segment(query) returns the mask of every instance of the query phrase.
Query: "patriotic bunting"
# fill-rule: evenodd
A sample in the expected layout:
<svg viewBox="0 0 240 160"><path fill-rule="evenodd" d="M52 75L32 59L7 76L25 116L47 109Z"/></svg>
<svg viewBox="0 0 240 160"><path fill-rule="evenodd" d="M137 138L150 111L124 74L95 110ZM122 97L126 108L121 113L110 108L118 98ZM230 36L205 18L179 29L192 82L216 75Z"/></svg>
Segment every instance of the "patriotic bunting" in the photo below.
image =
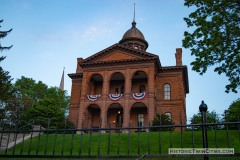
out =
<svg viewBox="0 0 240 160"><path fill-rule="evenodd" d="M138 93L132 94L133 98L136 100L141 100L145 97L146 93L145 92L143 93Z"/></svg>
<svg viewBox="0 0 240 160"><path fill-rule="evenodd" d="M122 96L124 94L109 94L109 98L114 101L115 101L119 100Z"/></svg>
<svg viewBox="0 0 240 160"><path fill-rule="evenodd" d="M101 95L87 95L87 98L91 101L95 101L100 98Z"/></svg>

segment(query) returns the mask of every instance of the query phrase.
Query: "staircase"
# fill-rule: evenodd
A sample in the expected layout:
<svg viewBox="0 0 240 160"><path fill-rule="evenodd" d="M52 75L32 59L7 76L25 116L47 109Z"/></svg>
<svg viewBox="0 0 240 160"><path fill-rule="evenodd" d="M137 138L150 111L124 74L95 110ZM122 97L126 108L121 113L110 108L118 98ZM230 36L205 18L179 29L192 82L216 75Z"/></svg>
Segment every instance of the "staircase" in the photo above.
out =
<svg viewBox="0 0 240 160"><path fill-rule="evenodd" d="M18 133L0 133L0 151L7 149L9 149L13 147L15 145L22 142L23 140L27 140L27 139L31 138L31 133L30 131L30 135L28 131L28 133L24 135L25 134L20 133L16 134ZM38 125L34 125L32 126L34 131L38 131L40 130L40 126ZM39 134L39 132L32 132L32 137L38 136ZM45 128L41 127L41 130L45 130ZM40 133L43 134L43 132ZM1 138L2 135L2 140Z"/></svg>

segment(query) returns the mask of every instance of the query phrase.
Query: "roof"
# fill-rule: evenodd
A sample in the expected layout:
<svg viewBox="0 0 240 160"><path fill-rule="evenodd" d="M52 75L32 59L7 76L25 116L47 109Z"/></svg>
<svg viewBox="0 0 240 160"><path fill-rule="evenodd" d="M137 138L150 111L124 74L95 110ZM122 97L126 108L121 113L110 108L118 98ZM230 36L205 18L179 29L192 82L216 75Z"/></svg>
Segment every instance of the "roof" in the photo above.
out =
<svg viewBox="0 0 240 160"><path fill-rule="evenodd" d="M146 45L145 46L147 49L148 47L148 43L145 39L144 35L143 34L140 30L136 28L136 22L134 21L132 22L132 26L129 30L128 29L125 33L122 38L119 42L121 44L125 43L126 42L133 41L137 42L141 42Z"/></svg>
<svg viewBox="0 0 240 160"><path fill-rule="evenodd" d="M85 67L84 66L105 64L116 63L140 62L149 61L156 61L159 68L161 65L158 55L153 54L148 52L138 50L131 48L125 47L121 44L119 44L117 43L101 51L96 53L89 57L85 59L80 63L78 64L83 67ZM111 61L100 61L101 58L114 52L111 52L116 50L120 50L128 53L135 57L134 59L122 59Z"/></svg>

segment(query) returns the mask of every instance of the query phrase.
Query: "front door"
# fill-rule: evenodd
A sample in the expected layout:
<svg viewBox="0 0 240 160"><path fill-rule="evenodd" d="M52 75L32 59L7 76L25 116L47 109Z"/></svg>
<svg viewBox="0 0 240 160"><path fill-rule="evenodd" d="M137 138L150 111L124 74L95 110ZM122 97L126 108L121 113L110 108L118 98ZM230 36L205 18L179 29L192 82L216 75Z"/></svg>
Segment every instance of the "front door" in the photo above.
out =
<svg viewBox="0 0 240 160"><path fill-rule="evenodd" d="M116 127L122 127L123 119L123 115L122 114L118 114L117 116L116 123Z"/></svg>
<svg viewBox="0 0 240 160"><path fill-rule="evenodd" d="M138 114L138 127L143 127L144 125L144 114ZM142 130L144 129L140 129L138 130Z"/></svg>

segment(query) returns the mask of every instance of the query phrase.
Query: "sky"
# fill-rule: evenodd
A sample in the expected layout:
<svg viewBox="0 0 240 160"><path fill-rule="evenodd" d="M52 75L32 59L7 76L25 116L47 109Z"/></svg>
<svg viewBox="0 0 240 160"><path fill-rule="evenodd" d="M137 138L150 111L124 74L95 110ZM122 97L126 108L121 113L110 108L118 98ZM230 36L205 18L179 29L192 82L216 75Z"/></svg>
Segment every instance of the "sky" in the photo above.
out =
<svg viewBox="0 0 240 160"><path fill-rule="evenodd" d="M135 20L138 28L144 35L149 44L147 51L148 52L158 55L162 66L174 66L176 63L175 58L176 48L183 48L182 63L188 67L189 89L190 93L186 95L187 117L188 121L196 112L197 114L202 100L207 104L209 112L215 110L218 114L222 114L228 108L231 103L239 98L239 93L225 93L225 87L228 83L228 78L224 75L219 75L213 71L215 66L208 68L207 73L201 76L196 72L192 70L190 63L196 58L191 55L190 49L186 49L182 47L182 41L184 38L184 31L192 32L195 28L188 28L183 18L187 16L196 9L184 6L184 0L152 0L148 1L142 0L63 0L0 0L0 19L5 20L1 24L0 31L5 31L13 28L12 32L6 37L0 40L2 46L14 46L8 51L3 51L0 54L8 57L0 64L14 79L13 82L23 76L33 79L37 81L41 81L49 86L55 86L59 87L64 66L65 68L64 90L67 90L69 95L71 94L71 80L67 74L76 72L77 60L78 57L86 58L114 44L119 42L126 31L131 28L131 24L133 20L133 7L136 2L136 15Z"/></svg>

